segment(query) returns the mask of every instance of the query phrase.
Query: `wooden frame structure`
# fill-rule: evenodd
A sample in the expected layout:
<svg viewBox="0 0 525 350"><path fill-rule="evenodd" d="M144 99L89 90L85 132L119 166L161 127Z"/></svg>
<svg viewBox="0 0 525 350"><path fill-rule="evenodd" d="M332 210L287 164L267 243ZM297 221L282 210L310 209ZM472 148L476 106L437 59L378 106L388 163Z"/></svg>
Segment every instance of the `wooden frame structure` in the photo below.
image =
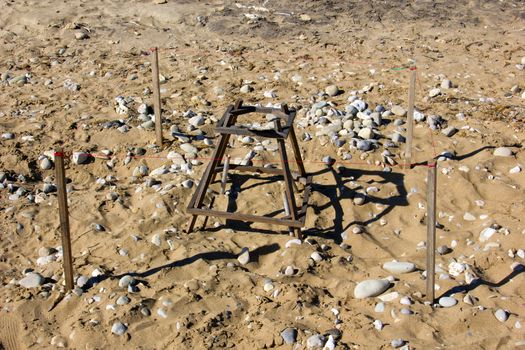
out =
<svg viewBox="0 0 525 350"><path fill-rule="evenodd" d="M248 222L257 222L288 226L291 233L295 232L297 238L302 239L300 228L304 226L308 202L311 190L312 177L307 175L303 163L293 125L296 114L295 110L289 110L286 104L279 108L248 106L242 105L242 100L238 99L234 106L230 105L222 117L217 123L216 130L220 135L218 144L198 186L190 201L187 210L192 216L188 229L188 233L193 231L198 215L218 217ZM285 187L285 205L289 210L284 217L260 216L233 212L214 210L212 208L215 198L212 199L209 208L203 207L204 198L208 188L214 181L217 174L223 172L224 168L232 171L257 172L283 176ZM246 135L258 137L276 139L278 144L278 151L281 165L281 169L233 164L226 160L226 164L222 164L228 143L231 135ZM263 113L275 115L274 129L268 130L257 130L236 126L237 117L249 113ZM303 179L304 186L302 204L298 207L294 191L297 187L291 171L285 145L286 138L290 140L299 172L299 177Z"/></svg>

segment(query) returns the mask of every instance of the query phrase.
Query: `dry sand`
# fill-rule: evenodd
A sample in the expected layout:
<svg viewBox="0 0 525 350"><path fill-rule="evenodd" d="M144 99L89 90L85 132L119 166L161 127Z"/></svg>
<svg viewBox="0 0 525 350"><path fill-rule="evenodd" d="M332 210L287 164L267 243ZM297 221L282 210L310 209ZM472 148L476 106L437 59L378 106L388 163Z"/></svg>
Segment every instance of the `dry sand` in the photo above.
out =
<svg viewBox="0 0 525 350"><path fill-rule="evenodd" d="M7 176L0 194L0 307L0 348L13 349L130 349L306 348L312 334L338 334L337 348L388 349L393 339L403 339L410 349L510 349L524 347L525 291L523 264L525 172L509 173L517 165L525 166L524 139L524 67L525 5L520 1L401 2L275 1L166 1L69 1L46 0L40 1L5 1L0 4L0 133L14 133L14 139L1 138L0 170ZM316 137L317 126L296 126L298 135L308 132L314 139L299 142L307 170L316 176L304 231L309 241L285 248L291 237L279 227L230 223L211 218L206 232L184 233L189 217L184 211L194 190L180 186L187 178L198 181L206 165L194 165L192 173L175 172L157 176L160 186L148 187L132 177L135 167L146 164L150 171L173 162L165 158L170 151L181 152L179 138L171 136L170 127L176 124L184 135L189 121L182 114L189 109L203 114L207 123L199 128L216 143L212 126L227 106L241 96L248 104L285 102L299 110L298 122L315 101L327 100L343 111L353 90L373 108L378 104L407 106L409 70L403 69L414 57L418 74L416 108L426 115L440 115L460 131L451 138L430 129L425 121L415 124L415 163L425 163L444 151L453 152L455 159L439 161L437 246L446 245L453 251L437 256L436 295L451 294L459 303L449 309L425 305L425 250L426 166L384 172L380 150L363 153L346 145L338 149L327 136ZM61 246L56 193L41 194L44 182L54 182L54 169L41 170L39 157L60 145L67 151L99 153L109 149L115 162L110 170L105 158L67 167L75 273L89 282L52 308L64 287L61 259L38 266L39 255L58 257L41 249ZM161 86L167 144L162 150L154 147L154 131L142 129L135 112L141 103L152 104L151 83L148 48L160 46L160 71L167 79ZM387 293L398 292L400 297L386 303L383 314L374 311L378 298L355 299L353 291L359 281L390 276L381 266L392 259L414 262L419 270L397 276ZM244 212L263 214L282 208L281 185L254 186L260 182L236 176L231 178L241 191L234 205ZM134 97L128 133L102 126L107 122L128 118L115 112L115 97ZM42 286L26 289L18 283L31 268L45 278ZM118 286L120 276L133 273L140 289L134 293ZM283 344L281 332L290 326L298 331L296 345ZM377 186L363 205L354 205L355 192ZM197 139L198 155L205 164L213 149ZM138 146L146 149L146 157L125 161L127 152ZM333 83L344 91L334 98L317 94ZM276 151L258 153L253 162L276 162ZM434 98L427 97L446 77L453 85ZM495 224L498 231L486 242L478 240L481 230ZM250 249L250 262L243 266L236 260L243 246ZM493 155L494 147L507 146L514 154L508 158ZM468 272L449 276L449 264L456 261ZM128 325L122 337L110 332L115 321ZM9 182L28 191L18 198L6 188ZM235 141L236 154L243 157L251 147ZM338 161L331 170L320 163L327 154ZM499 309L507 310L508 320L500 323L493 314ZM249 80L254 91L241 95L240 88ZM314 264L308 258L318 249L323 260ZM388 137L396 127L391 123L379 129ZM414 303L408 307L399 303L402 296L409 296ZM131 302L116 306L116 300L126 294ZM63 87L66 80L80 85L78 90ZM215 205L224 209L228 201L223 195ZM373 327L374 319L385 324L381 332ZM295 267L294 276L282 273L287 266ZM270 292L262 289L269 278L274 287ZM29 75L25 84L9 79ZM391 148L399 164L401 148ZM275 90L275 99L262 96L268 90ZM411 316L400 313L403 306L415 312ZM463 302L467 293L474 300L473 305ZM150 242L158 233L161 247ZM105 231L93 230L95 224L104 225ZM363 233L352 233L355 227L363 227ZM92 279L94 269L103 274ZM343 152L353 156L343 161Z"/></svg>

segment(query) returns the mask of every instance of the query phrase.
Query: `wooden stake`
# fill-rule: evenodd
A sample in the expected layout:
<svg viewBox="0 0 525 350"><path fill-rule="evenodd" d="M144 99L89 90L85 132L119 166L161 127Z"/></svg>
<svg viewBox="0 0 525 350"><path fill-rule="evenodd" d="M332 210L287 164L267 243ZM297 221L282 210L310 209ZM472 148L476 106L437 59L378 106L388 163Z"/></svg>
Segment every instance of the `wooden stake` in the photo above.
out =
<svg viewBox="0 0 525 350"><path fill-rule="evenodd" d="M231 155L227 155L224 162L224 166L221 181L221 194L223 194L225 193L227 178L229 168L230 156Z"/></svg>
<svg viewBox="0 0 525 350"><path fill-rule="evenodd" d="M66 286L67 290L73 290L73 274L72 255L71 244L68 209L64 160L64 155L61 147L54 153L56 173L56 178L58 193L60 224L63 253L63 262Z"/></svg>
<svg viewBox="0 0 525 350"><path fill-rule="evenodd" d="M407 116L407 132L405 154L404 152L405 159L405 163L404 168L408 170L411 166L412 158L413 131L413 126L414 122L413 120L414 108L415 92L416 76L416 72L415 67L411 67L411 72L409 90L409 96Z"/></svg>
<svg viewBox="0 0 525 350"><path fill-rule="evenodd" d="M429 164L427 182L427 263L426 261L427 269L426 283L427 295L427 300L434 304L435 292L434 288L435 284L435 262L436 240L436 203L437 163Z"/></svg>
<svg viewBox="0 0 525 350"><path fill-rule="evenodd" d="M158 54L158 48L156 47L152 49L152 61L153 87L155 120L156 140L157 146L162 147L163 141L162 131L161 110L160 86L159 79Z"/></svg>

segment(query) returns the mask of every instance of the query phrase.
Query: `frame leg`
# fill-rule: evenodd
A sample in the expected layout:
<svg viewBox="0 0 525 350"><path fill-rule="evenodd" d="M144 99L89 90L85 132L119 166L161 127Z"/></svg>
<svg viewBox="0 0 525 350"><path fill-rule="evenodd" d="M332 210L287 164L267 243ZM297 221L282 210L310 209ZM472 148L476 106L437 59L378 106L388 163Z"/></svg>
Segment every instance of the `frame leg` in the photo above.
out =
<svg viewBox="0 0 525 350"><path fill-rule="evenodd" d="M293 127L292 127L289 132L290 139L292 146L293 151L300 173L302 177L306 177L306 173L302 159L300 153L300 151L297 139Z"/></svg>
<svg viewBox="0 0 525 350"><path fill-rule="evenodd" d="M192 232L195 225L197 219L197 215L192 215L192 217L190 223L188 227L188 229L187 233L191 233Z"/></svg>
<svg viewBox="0 0 525 350"><path fill-rule="evenodd" d="M204 232L209 217L207 216L205 216L203 224L201 230L203 230ZM210 211L212 208L216 197L215 196L213 197L212 198L210 202L209 209Z"/></svg>

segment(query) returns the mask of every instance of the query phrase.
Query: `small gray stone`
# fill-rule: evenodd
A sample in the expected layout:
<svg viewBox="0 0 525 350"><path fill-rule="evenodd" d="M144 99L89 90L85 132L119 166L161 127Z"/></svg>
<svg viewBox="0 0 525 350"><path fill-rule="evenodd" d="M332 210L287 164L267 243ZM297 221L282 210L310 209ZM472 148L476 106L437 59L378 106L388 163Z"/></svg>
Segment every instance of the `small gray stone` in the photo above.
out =
<svg viewBox="0 0 525 350"><path fill-rule="evenodd" d="M505 322L508 318L509 317L508 313L504 310L502 309L498 309L494 314L497 320L501 322Z"/></svg>
<svg viewBox="0 0 525 350"><path fill-rule="evenodd" d="M87 153L83 152L73 152L72 157L72 159L73 163L78 165L81 164L85 164L89 160L89 156Z"/></svg>
<svg viewBox="0 0 525 350"><path fill-rule="evenodd" d="M241 252L237 259L238 261L241 265L245 265L249 263L250 259L249 249L246 247L244 247L241 251Z"/></svg>
<svg viewBox="0 0 525 350"><path fill-rule="evenodd" d="M43 284L44 280L44 277L38 273L34 272L30 272L26 274L24 278L23 278L18 282L22 287L27 288L35 288Z"/></svg>
<svg viewBox="0 0 525 350"><path fill-rule="evenodd" d="M288 276L290 276L294 275L295 271L295 269L291 266L287 266L285 269L284 274Z"/></svg>
<svg viewBox="0 0 525 350"><path fill-rule="evenodd" d="M452 250L452 249L445 245L441 245L436 249L439 255L445 255L453 251Z"/></svg>
<svg viewBox="0 0 525 350"><path fill-rule="evenodd" d="M372 148L372 142L371 142L367 140L358 140L356 144L357 149L361 150L362 151L370 151Z"/></svg>
<svg viewBox="0 0 525 350"><path fill-rule="evenodd" d="M335 162L335 158L334 160L331 156L326 156L322 158L322 162L326 165L328 166L332 166Z"/></svg>
<svg viewBox="0 0 525 350"><path fill-rule="evenodd" d="M53 165L51 161L46 157L47 158L43 158L40 162L40 168L43 170L47 170L51 169Z"/></svg>
<svg viewBox="0 0 525 350"><path fill-rule="evenodd" d="M88 277L82 275L80 276L79 276L76 282L77 286L81 288L85 286L87 283L89 279Z"/></svg>
<svg viewBox="0 0 525 350"><path fill-rule="evenodd" d="M375 312L377 313L381 313L385 311L385 306L384 302L380 302L378 303L377 303L374 309Z"/></svg>
<svg viewBox="0 0 525 350"><path fill-rule="evenodd" d="M128 286L132 286L136 284L137 282L134 278L129 275L125 275L127 276L123 276L118 282L118 286L121 288L127 288Z"/></svg>
<svg viewBox="0 0 525 350"><path fill-rule="evenodd" d="M399 338L400 339L395 339L391 341L391 346L394 348L399 348L405 344L405 341L403 339Z"/></svg>
<svg viewBox="0 0 525 350"><path fill-rule="evenodd" d="M75 38L78 40L84 40L89 38L89 36L86 32L82 31L80 31L75 33Z"/></svg>
<svg viewBox="0 0 525 350"><path fill-rule="evenodd" d="M68 90L72 91L76 91L80 90L80 85L74 82L70 79L66 79L63 83L63 87L67 89Z"/></svg>
<svg viewBox="0 0 525 350"><path fill-rule="evenodd" d="M325 93L330 96L335 96L339 94L339 88L335 85L330 85L325 88Z"/></svg>
<svg viewBox="0 0 525 350"><path fill-rule="evenodd" d="M63 348L67 347L67 340L63 337L59 335L56 335L51 339L50 344L55 346L59 348Z"/></svg>
<svg viewBox="0 0 525 350"><path fill-rule="evenodd" d="M323 258L320 254L319 252L315 251L311 254L310 258L311 257L315 262L320 262L324 259Z"/></svg>
<svg viewBox="0 0 525 350"><path fill-rule="evenodd" d="M440 305L445 308L451 307L457 304L457 300L455 298L449 297L441 297L439 300L439 305Z"/></svg>
<svg viewBox="0 0 525 350"><path fill-rule="evenodd" d="M322 335L318 334L314 334L307 339L307 349L322 349L322 346L323 348L325 342L325 338Z"/></svg>
<svg viewBox="0 0 525 350"><path fill-rule="evenodd" d="M397 143L404 143L405 141L405 137L399 133L398 132L394 132L391 139L392 139L392 142Z"/></svg>
<svg viewBox="0 0 525 350"><path fill-rule="evenodd" d="M452 82L448 79L443 79L441 83L441 88L444 89L450 89L452 86Z"/></svg>
<svg viewBox="0 0 525 350"><path fill-rule="evenodd" d="M441 94L441 92L439 88L434 88L429 91L429 97L435 97Z"/></svg>
<svg viewBox="0 0 525 350"><path fill-rule="evenodd" d="M198 127L204 124L205 121L203 117L199 115L198 115L189 119L188 123L193 126L197 128Z"/></svg>
<svg viewBox="0 0 525 350"><path fill-rule="evenodd" d="M191 154L195 154L198 153L198 149L194 146L188 143L184 143L180 145L181 150L182 150L187 153Z"/></svg>
<svg viewBox="0 0 525 350"><path fill-rule="evenodd" d="M244 85L240 88L240 92L246 94L254 90L253 89L250 85Z"/></svg>
<svg viewBox="0 0 525 350"><path fill-rule="evenodd" d="M360 193L356 193L353 199L353 204L359 206L364 204L366 200L366 196L365 195Z"/></svg>
<svg viewBox="0 0 525 350"><path fill-rule="evenodd" d="M512 151L510 148L506 147L497 147L493 152L494 155L496 156L505 157L509 157L513 155Z"/></svg>
<svg viewBox="0 0 525 350"><path fill-rule="evenodd" d="M404 116L405 116L407 112L403 107L396 105L391 108L391 111L394 115L403 117Z"/></svg>
<svg viewBox="0 0 525 350"><path fill-rule="evenodd" d="M459 130L452 126L450 126L442 130L442 132L445 136L450 137L451 137L457 133L458 131Z"/></svg>
<svg viewBox="0 0 525 350"><path fill-rule="evenodd" d="M367 107L367 103L361 100L357 99L350 104L353 106L360 112L364 111Z"/></svg>
<svg viewBox="0 0 525 350"><path fill-rule="evenodd" d="M286 328L281 332L281 336L285 344L292 344L296 342L298 332L297 331L295 328Z"/></svg>
<svg viewBox="0 0 525 350"><path fill-rule="evenodd" d="M141 314L145 316L150 316L151 314L151 312L149 308L147 307L142 307L140 310Z"/></svg>
<svg viewBox="0 0 525 350"><path fill-rule="evenodd" d="M113 323L111 330L112 333L118 336L121 336L126 333L127 329L127 326L120 322L117 322Z"/></svg>
<svg viewBox="0 0 525 350"><path fill-rule="evenodd" d="M168 317L166 309L162 308L158 308L157 311L157 315L163 318L167 318Z"/></svg>
<svg viewBox="0 0 525 350"><path fill-rule="evenodd" d="M244 144L251 144L255 142L255 141L252 137L248 136L246 136L242 138L241 141Z"/></svg>
<svg viewBox="0 0 525 350"><path fill-rule="evenodd" d="M383 265L383 269L384 269L391 273L398 274L407 273L411 272L415 270L415 264L408 262L398 262L392 261L394 262L388 262Z"/></svg>
<svg viewBox="0 0 525 350"><path fill-rule="evenodd" d="M370 280L366 280L361 282L357 284L354 290L354 294L355 298L360 299L377 296L381 294L389 288L390 284L389 280L377 279Z"/></svg>
<svg viewBox="0 0 525 350"><path fill-rule="evenodd" d="M194 183L193 180L189 179L187 180L186 180L181 183L184 188L192 188Z"/></svg>
<svg viewBox="0 0 525 350"><path fill-rule="evenodd" d="M158 234L154 234L151 240L152 243L157 246L160 247L162 242L161 243L161 239L160 234L156 233Z"/></svg>
<svg viewBox="0 0 525 350"><path fill-rule="evenodd" d="M367 127L365 127L359 131L358 136L364 139L372 139L374 134L372 129Z"/></svg>
<svg viewBox="0 0 525 350"><path fill-rule="evenodd" d="M408 308L405 307L400 309L400 313L404 315L412 315L413 313L413 311Z"/></svg>
<svg viewBox="0 0 525 350"><path fill-rule="evenodd" d="M119 305L125 305L127 304L131 301L130 298L124 295L125 296L121 296L116 300L116 304Z"/></svg>

